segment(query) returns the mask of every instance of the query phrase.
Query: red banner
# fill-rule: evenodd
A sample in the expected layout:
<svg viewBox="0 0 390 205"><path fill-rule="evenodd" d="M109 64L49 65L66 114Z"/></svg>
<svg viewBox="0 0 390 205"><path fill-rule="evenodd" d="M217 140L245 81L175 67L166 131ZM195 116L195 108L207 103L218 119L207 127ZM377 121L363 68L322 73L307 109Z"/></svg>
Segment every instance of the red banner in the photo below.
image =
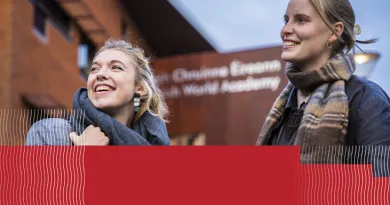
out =
<svg viewBox="0 0 390 205"><path fill-rule="evenodd" d="M246 204L386 204L390 203L390 178L372 178L371 165L300 165L299 160L299 147L253 147L249 146L235 147L231 146L219 147L208 146L196 147L177 146L173 147L5 147L0 147L1 164L0 179L0 204L129 204Z"/></svg>

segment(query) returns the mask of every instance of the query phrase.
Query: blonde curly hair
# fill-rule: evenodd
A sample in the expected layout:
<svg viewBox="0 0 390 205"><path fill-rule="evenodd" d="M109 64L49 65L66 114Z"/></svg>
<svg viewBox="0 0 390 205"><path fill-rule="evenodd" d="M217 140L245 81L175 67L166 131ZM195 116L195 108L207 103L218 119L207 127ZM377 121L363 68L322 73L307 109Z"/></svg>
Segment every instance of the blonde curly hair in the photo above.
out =
<svg viewBox="0 0 390 205"><path fill-rule="evenodd" d="M145 95L141 96L141 105L140 109L136 115L134 121L138 120L142 116L144 112L149 111L154 115L162 119L163 121L168 122L166 118L168 117L169 111L162 92L159 87L150 65L150 60L145 56L143 48L134 47L129 43L123 40L118 40L113 38L109 38L104 44L102 48L95 54L94 58L102 52L109 49L113 49L121 51L129 55L133 60L135 64L136 72L135 80L137 84L143 83L147 91Z"/></svg>

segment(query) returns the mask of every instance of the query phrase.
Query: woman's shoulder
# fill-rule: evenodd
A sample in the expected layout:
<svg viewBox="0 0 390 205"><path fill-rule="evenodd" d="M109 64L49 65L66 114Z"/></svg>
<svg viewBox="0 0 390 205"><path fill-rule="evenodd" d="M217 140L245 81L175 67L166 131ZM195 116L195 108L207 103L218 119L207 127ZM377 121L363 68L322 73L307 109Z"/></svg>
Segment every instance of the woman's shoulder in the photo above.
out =
<svg viewBox="0 0 390 205"><path fill-rule="evenodd" d="M389 136L390 130L390 101L389 97L381 87L372 81L360 77L354 76L347 84L346 89L349 100L349 118L348 139L348 144L355 145L390 145L390 140Z"/></svg>
<svg viewBox="0 0 390 205"><path fill-rule="evenodd" d="M141 123L143 128L147 133L147 135L152 136L151 142L152 141L156 141L157 139L158 143L156 144L161 144L168 145L170 144L169 139L168 133L165 121L151 111L148 110L143 113L139 121L140 125Z"/></svg>
<svg viewBox="0 0 390 205"><path fill-rule="evenodd" d="M159 117L159 116L155 114L150 110L147 110L142 114L141 118L140 116L142 122L148 124L155 124L164 125L165 127L165 123L164 120Z"/></svg>
<svg viewBox="0 0 390 205"><path fill-rule="evenodd" d="M68 139L69 134L72 130L72 126L67 120L59 118L45 118L34 123L28 131L26 141L26 145L61 145L70 144Z"/></svg>
<svg viewBox="0 0 390 205"><path fill-rule="evenodd" d="M346 85L346 93L349 99L350 105L355 104L355 105L360 104L359 108L360 107L364 105L374 104L384 106L389 106L390 108L390 99L387 93L377 84L376 83L364 78L357 76L353 75Z"/></svg>
<svg viewBox="0 0 390 205"><path fill-rule="evenodd" d="M369 121L373 121L381 119L390 119L390 99L387 93L377 84L367 79L360 77L356 76L352 76L346 85L346 92L348 97L349 105L349 115L351 122L368 123Z"/></svg>
<svg viewBox="0 0 390 205"><path fill-rule="evenodd" d="M42 119L36 122L32 125L32 128L40 129L43 128L50 128L57 127L64 128L62 127L70 128L71 125L70 125L69 121L61 118L44 118L46 119Z"/></svg>

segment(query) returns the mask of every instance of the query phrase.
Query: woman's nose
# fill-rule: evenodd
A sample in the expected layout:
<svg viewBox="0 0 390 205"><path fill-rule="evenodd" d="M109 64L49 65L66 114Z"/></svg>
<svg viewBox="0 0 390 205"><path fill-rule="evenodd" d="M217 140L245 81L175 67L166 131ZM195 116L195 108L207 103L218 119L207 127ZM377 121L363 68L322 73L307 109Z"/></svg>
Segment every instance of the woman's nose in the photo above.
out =
<svg viewBox="0 0 390 205"><path fill-rule="evenodd" d="M286 23L283 27L281 31L281 35L282 39L287 36L293 33L293 31L292 26L288 23Z"/></svg>
<svg viewBox="0 0 390 205"><path fill-rule="evenodd" d="M108 78L108 74L107 69L100 69L98 73L97 74L97 80L107 80Z"/></svg>

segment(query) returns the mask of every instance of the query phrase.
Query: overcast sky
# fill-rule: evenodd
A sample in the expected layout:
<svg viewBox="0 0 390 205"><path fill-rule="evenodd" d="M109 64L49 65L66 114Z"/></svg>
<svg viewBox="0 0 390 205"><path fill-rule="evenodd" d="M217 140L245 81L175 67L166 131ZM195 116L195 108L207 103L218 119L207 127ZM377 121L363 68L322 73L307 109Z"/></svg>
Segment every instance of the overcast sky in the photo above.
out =
<svg viewBox="0 0 390 205"><path fill-rule="evenodd" d="M182 14L209 42L216 50L222 53L232 52L281 45L279 34L280 30L283 25L283 16L289 0L169 0ZM383 87L388 94L390 94L390 25L388 21L390 18L390 0L350 0L355 11L356 17L356 22L362 26L362 34L357 37L363 40L370 38L379 37L379 42L371 45L361 45L364 51L375 51L380 53L381 57L370 79Z"/></svg>

